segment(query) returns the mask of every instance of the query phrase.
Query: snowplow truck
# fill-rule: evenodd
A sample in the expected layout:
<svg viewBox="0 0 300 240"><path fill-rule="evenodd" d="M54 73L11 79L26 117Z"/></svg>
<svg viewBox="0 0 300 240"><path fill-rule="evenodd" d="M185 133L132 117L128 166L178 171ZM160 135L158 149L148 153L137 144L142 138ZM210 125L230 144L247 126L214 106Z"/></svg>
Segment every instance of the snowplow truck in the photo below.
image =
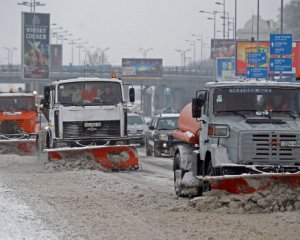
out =
<svg viewBox="0 0 300 240"><path fill-rule="evenodd" d="M38 130L38 114L36 104L36 92L15 92L12 91L8 92L0 92L0 143L1 153L12 153L21 154L32 153L36 151L36 141Z"/></svg>
<svg viewBox="0 0 300 240"><path fill-rule="evenodd" d="M104 169L109 170L138 169L139 165L137 151L134 145L128 145L129 139L127 135L127 106L133 102L135 97L134 92L134 88L129 88L129 99L131 103L124 102L123 81L116 79L82 78L76 79L60 80L53 82L50 86L45 86L42 112L43 112L49 123L46 128L44 152L47 152L49 160L74 159L90 159L96 161Z"/></svg>
<svg viewBox="0 0 300 240"><path fill-rule="evenodd" d="M182 109L178 122L178 130L173 131L173 136L184 142L176 147L173 163L175 192L179 196L187 195L194 196L199 195L208 190L218 190L233 194L248 194L265 190L275 184L286 184L293 188L300 188L300 84L268 81L241 81L237 82L207 82L204 89L196 92L196 97Z"/></svg>

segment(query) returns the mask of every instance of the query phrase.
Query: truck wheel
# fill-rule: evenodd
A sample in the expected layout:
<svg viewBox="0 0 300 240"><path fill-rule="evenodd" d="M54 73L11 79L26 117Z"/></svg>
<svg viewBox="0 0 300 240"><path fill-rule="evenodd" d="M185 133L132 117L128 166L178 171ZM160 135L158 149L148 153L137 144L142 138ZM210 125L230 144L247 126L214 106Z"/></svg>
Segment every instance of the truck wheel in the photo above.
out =
<svg viewBox="0 0 300 240"><path fill-rule="evenodd" d="M159 151L157 146L156 145L155 143L154 145L154 150L153 148L154 152L154 157L160 157L161 155L161 151Z"/></svg>
<svg viewBox="0 0 300 240"><path fill-rule="evenodd" d="M211 176L215 176L216 174L215 175L215 170L212 164L212 161L210 160L207 168L207 172L206 175Z"/></svg>
<svg viewBox="0 0 300 240"><path fill-rule="evenodd" d="M184 195L182 193L184 186L183 188L182 181L183 177L185 172L184 171L180 169L180 155L181 154L177 153L174 158L173 164L174 178L174 186L176 195L180 197Z"/></svg>
<svg viewBox="0 0 300 240"><path fill-rule="evenodd" d="M210 159L207 167L206 174L208 176L215 176L215 171L211 161ZM205 191L209 191L211 190L211 186L209 182L208 181L204 183L203 189L204 193Z"/></svg>
<svg viewBox="0 0 300 240"><path fill-rule="evenodd" d="M151 150L147 141L146 141L145 145L146 151L146 156L152 156L152 154Z"/></svg>

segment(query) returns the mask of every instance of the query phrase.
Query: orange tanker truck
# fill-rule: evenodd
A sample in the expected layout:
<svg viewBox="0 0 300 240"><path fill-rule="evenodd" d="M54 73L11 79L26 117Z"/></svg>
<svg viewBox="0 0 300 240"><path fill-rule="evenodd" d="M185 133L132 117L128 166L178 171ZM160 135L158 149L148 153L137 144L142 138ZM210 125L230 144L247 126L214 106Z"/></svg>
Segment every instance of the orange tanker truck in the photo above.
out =
<svg viewBox="0 0 300 240"><path fill-rule="evenodd" d="M189 195L200 195L207 190L219 190L234 194L246 194L265 190L276 184L284 184L288 187L295 188L300 188L300 84L269 81L240 81L238 82L216 82L206 83L205 88L196 92L196 98L189 104L182 109L178 121L178 130L173 132L173 136L183 142L176 148L173 163L175 192L178 196Z"/></svg>
<svg viewBox="0 0 300 240"><path fill-rule="evenodd" d="M38 114L36 104L36 92L12 92L4 92L0 93L0 148L2 153L10 152L19 153L25 153L35 151L36 147L36 140L38 128Z"/></svg>

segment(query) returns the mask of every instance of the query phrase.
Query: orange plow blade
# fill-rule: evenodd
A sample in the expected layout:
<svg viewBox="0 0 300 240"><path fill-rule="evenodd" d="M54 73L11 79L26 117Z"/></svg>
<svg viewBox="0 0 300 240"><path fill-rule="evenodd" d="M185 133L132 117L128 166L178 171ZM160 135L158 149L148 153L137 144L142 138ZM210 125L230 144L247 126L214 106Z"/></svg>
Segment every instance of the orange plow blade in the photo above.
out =
<svg viewBox="0 0 300 240"><path fill-rule="evenodd" d="M206 177L203 179L210 182L211 190L215 190L224 191L233 194L250 194L256 192L260 192L268 189L277 184L285 185L291 188L300 188L300 173L266 173L262 174L258 174L238 175L218 176Z"/></svg>
<svg viewBox="0 0 300 240"><path fill-rule="evenodd" d="M33 153L37 151L37 147L36 140L34 139L15 140L13 140L13 139L11 140L4 140L0 141L0 147L2 151L2 153L7 153L24 154L28 154Z"/></svg>
<svg viewBox="0 0 300 240"><path fill-rule="evenodd" d="M90 146L80 147L66 148L46 149L43 151L48 152L49 160L58 160L67 159L71 160L76 159L89 159L93 160L99 164L105 169L110 170L122 170L139 169L139 163L137 151L135 146L127 145L117 145L115 146Z"/></svg>

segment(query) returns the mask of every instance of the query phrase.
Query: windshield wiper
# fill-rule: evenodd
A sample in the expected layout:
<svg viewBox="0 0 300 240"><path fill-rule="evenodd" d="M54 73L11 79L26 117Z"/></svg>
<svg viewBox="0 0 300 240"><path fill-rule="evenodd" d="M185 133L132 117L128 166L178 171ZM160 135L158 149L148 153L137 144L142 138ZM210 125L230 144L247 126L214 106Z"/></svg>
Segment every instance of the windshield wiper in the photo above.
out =
<svg viewBox="0 0 300 240"><path fill-rule="evenodd" d="M297 117L298 116L294 115L295 114L291 111L269 111L269 113L286 113L287 114L295 120Z"/></svg>
<svg viewBox="0 0 300 240"><path fill-rule="evenodd" d="M61 105L66 106L82 106L82 104L72 103L68 103L60 102Z"/></svg>
<svg viewBox="0 0 300 240"><path fill-rule="evenodd" d="M243 113L242 115L241 111L254 111L252 110L224 110L220 111L216 111L216 113L221 113L228 112L233 113L237 115L241 116L245 119L247 119L247 118Z"/></svg>

